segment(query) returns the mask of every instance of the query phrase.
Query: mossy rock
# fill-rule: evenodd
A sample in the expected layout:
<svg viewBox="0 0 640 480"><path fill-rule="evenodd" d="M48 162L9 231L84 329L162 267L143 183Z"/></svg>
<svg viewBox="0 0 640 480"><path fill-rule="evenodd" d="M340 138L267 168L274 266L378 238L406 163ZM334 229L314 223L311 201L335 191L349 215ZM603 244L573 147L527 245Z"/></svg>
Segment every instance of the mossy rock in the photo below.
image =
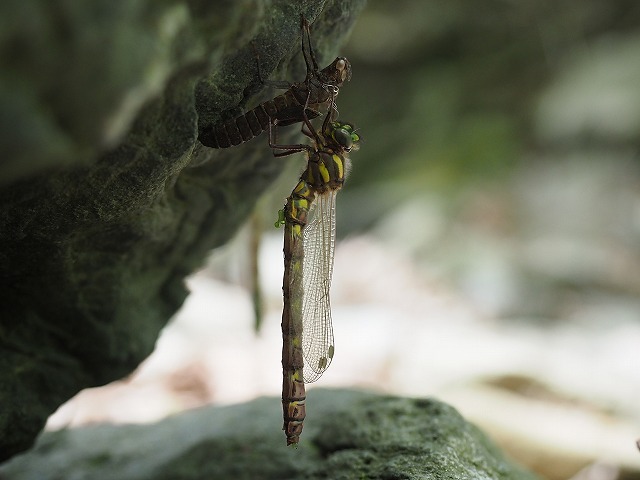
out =
<svg viewBox="0 0 640 480"><path fill-rule="evenodd" d="M179 414L152 425L100 425L44 434L39 440L34 450L13 460L0 469L0 476L9 480L23 480L41 478L72 478L134 480L153 479L190 480L202 479L265 480L321 479L342 480L381 479L414 480L534 480L535 476L508 461L478 429L464 420L453 408L435 400L402 398L355 391L314 389L309 392L307 418L298 448L287 447L282 425L280 398L264 397L245 404L223 407L208 407Z"/></svg>

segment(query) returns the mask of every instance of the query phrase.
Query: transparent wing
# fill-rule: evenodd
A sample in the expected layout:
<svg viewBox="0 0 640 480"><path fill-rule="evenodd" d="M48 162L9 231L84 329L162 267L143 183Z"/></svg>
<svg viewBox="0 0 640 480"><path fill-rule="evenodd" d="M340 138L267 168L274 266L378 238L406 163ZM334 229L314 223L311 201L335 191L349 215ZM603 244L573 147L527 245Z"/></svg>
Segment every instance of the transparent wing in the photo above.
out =
<svg viewBox="0 0 640 480"><path fill-rule="evenodd" d="M317 196L309 211L310 220L303 231L304 258L303 263L303 300L302 305L303 327L302 342L304 361L304 380L308 383L316 381L330 365L334 352L334 342L329 293L333 269L335 241L335 203L337 190L330 190Z"/></svg>

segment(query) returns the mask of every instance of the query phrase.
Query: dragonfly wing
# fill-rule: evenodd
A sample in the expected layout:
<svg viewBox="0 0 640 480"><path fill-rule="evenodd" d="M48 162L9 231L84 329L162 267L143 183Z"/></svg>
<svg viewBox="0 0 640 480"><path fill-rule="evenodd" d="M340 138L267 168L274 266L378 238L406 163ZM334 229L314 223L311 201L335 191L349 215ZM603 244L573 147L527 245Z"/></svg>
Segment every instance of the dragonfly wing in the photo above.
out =
<svg viewBox="0 0 640 480"><path fill-rule="evenodd" d="M304 360L304 381L309 383L316 381L328 367L332 360L334 352L334 342L329 293L333 270L336 231L335 227L335 203L337 190L329 190L317 196L309 211L309 221L303 232L304 257L303 264L303 301L302 305L303 327L302 343Z"/></svg>

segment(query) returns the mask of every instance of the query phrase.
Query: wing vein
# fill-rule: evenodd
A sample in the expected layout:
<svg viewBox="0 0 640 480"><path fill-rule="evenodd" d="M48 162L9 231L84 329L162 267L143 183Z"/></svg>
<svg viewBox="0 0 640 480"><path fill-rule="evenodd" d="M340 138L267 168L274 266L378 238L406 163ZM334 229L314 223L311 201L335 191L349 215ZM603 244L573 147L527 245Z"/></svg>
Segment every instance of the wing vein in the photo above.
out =
<svg viewBox="0 0 640 480"><path fill-rule="evenodd" d="M334 351L334 342L329 293L333 270L336 231L335 224L335 203L337 190L330 190L318 195L309 212L310 220L303 232L304 259L303 264L303 300L302 304L303 322L302 342L304 361L304 380L308 383L318 380L331 363Z"/></svg>

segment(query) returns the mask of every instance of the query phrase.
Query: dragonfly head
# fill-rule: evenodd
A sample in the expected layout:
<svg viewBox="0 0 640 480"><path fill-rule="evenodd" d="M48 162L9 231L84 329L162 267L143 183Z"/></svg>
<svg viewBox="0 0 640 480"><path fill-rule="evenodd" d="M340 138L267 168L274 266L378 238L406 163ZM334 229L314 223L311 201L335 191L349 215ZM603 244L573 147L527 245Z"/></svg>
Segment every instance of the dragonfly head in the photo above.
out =
<svg viewBox="0 0 640 480"><path fill-rule="evenodd" d="M349 123L337 121L330 123L327 128L328 131L324 132L326 137L330 138L339 148L347 152L359 149L360 136L356 132L354 126Z"/></svg>
<svg viewBox="0 0 640 480"><path fill-rule="evenodd" d="M351 66L348 60L344 57L337 57L332 63L321 71L322 83L333 85L340 87L345 82L351 80Z"/></svg>

